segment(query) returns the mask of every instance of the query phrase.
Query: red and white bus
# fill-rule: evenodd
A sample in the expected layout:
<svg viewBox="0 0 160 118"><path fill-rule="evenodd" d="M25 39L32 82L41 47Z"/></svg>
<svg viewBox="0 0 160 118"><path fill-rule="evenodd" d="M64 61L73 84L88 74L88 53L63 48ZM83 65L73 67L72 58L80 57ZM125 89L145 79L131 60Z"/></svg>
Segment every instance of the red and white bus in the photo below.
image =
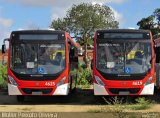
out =
<svg viewBox="0 0 160 118"><path fill-rule="evenodd" d="M24 96L33 95L49 95L47 96L56 95L68 95L71 89L75 87L76 82L76 78L72 77L70 73L74 68L78 62L78 50L77 50L80 46L71 38L67 32L60 31L46 30L23 30L21 31L13 31L10 36L9 40L8 63L8 91L9 95L16 95L18 101L24 101ZM2 47L2 52L5 52L5 43Z"/></svg>
<svg viewBox="0 0 160 118"><path fill-rule="evenodd" d="M95 35L94 42L94 51L93 72L94 80L93 78L94 88L94 95L153 95L154 93L154 84L156 76L155 73L155 63L154 44L151 32L147 30L115 29L111 29L107 30L98 30Z"/></svg>

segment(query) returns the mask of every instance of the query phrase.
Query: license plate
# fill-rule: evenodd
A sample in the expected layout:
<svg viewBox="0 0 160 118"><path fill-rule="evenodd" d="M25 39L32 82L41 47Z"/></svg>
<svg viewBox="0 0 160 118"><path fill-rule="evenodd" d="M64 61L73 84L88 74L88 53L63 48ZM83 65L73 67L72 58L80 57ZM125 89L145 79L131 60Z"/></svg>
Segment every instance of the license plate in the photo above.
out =
<svg viewBox="0 0 160 118"><path fill-rule="evenodd" d="M42 95L42 92L32 92L32 95Z"/></svg>
<svg viewBox="0 0 160 118"><path fill-rule="evenodd" d="M120 90L119 95L129 95L130 92L128 91L121 91Z"/></svg>

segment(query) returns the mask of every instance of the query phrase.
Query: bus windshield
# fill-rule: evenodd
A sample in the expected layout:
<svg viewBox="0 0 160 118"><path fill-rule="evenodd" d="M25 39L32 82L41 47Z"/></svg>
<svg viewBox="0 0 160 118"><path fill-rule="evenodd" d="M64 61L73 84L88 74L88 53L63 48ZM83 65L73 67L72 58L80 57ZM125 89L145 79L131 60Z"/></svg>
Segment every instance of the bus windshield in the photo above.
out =
<svg viewBox="0 0 160 118"><path fill-rule="evenodd" d="M103 42L97 42L96 62L96 66L98 70L104 73L109 74L127 75L128 74L140 74L148 72L151 68L151 44L150 40L123 40L125 41L117 40L106 40Z"/></svg>
<svg viewBox="0 0 160 118"><path fill-rule="evenodd" d="M64 43L26 43L22 42L24 43L14 43L12 44L11 59L11 69L15 72L21 74L55 74L60 72L64 70L65 68L65 47Z"/></svg>

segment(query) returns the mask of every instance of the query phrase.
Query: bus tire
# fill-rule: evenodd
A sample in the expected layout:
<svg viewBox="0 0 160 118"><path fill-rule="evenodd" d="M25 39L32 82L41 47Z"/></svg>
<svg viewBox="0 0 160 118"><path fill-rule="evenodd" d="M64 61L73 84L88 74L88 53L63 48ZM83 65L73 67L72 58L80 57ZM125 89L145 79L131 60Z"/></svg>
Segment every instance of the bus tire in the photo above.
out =
<svg viewBox="0 0 160 118"><path fill-rule="evenodd" d="M24 99L25 97L21 95L17 95L17 101L20 102L24 102Z"/></svg>

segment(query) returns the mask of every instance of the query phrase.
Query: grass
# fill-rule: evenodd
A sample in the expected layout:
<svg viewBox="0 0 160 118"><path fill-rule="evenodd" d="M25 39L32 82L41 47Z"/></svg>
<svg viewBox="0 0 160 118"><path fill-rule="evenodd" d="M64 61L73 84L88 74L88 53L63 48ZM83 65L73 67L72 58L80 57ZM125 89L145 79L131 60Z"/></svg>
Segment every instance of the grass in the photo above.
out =
<svg viewBox="0 0 160 118"><path fill-rule="evenodd" d="M150 106L143 105L139 105L138 104L134 105L131 105L127 106L128 109L133 110L145 110L150 108Z"/></svg>
<svg viewBox="0 0 160 118"><path fill-rule="evenodd" d="M112 97L109 99L104 99L104 101L108 104L106 105L102 105L98 106L101 108L93 109L86 112L95 113L99 113L108 112L113 113L113 115L119 118L137 118L138 114L130 113L132 112L126 112L128 111L143 110L149 109L151 106L151 102L147 99L144 97L137 97L139 98L135 99L136 103L134 104L133 104L129 102L124 103L123 100L123 98L119 99L118 97Z"/></svg>

